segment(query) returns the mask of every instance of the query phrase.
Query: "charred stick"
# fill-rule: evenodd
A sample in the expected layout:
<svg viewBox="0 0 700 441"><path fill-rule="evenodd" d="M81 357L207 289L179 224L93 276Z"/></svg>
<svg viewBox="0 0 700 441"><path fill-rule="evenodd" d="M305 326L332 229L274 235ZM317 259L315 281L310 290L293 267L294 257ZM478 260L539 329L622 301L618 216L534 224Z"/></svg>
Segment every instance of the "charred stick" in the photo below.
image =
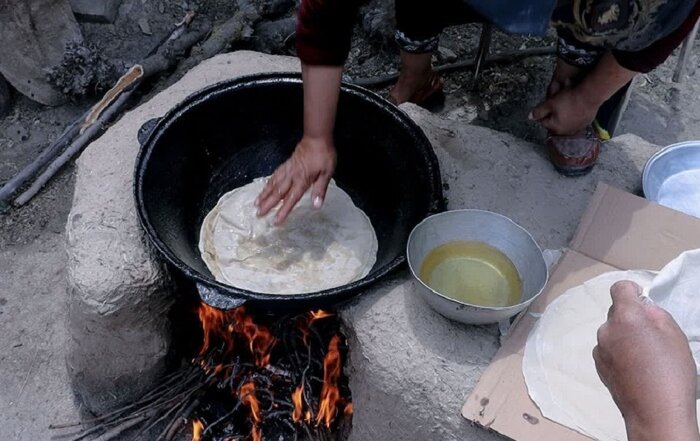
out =
<svg viewBox="0 0 700 441"><path fill-rule="evenodd" d="M134 89L125 92L88 128L60 155L56 158L28 189L23 193L14 201L14 205L21 206L25 204L33 198L54 175L75 155L83 149L104 127L109 122L124 108Z"/></svg>
<svg viewBox="0 0 700 441"><path fill-rule="evenodd" d="M251 35L253 31L253 26L259 21L261 17L259 12L251 0L238 0L239 9L229 20L212 29L206 40L198 47L193 50L189 58L180 64L177 69L173 78L179 77L179 74L186 72L201 62L222 52L234 41L239 41Z"/></svg>
<svg viewBox="0 0 700 441"><path fill-rule="evenodd" d="M173 406L159 417L157 413L153 416L149 422L147 422L145 427L140 431L139 435L148 433L152 429L161 422L163 421L174 412L177 416L178 413L176 412L185 407L190 398L188 395L182 402L175 406Z"/></svg>
<svg viewBox="0 0 700 441"><path fill-rule="evenodd" d="M181 428L177 426L183 425L182 421L186 421L194 410L199 406L202 397L206 392L205 387L209 387L214 383L208 382L199 389L196 390L191 394L182 402L181 407L186 403L189 402L189 403L183 412L177 414L176 418L173 419L158 437L158 440L163 439L167 441L171 440L176 435Z"/></svg>
<svg viewBox="0 0 700 441"><path fill-rule="evenodd" d="M142 416L133 418L132 420L128 420L117 426L109 430L97 438L92 441L109 441L115 439L119 437L126 431L134 427L149 418L148 414Z"/></svg>
<svg viewBox="0 0 700 441"><path fill-rule="evenodd" d="M69 125L58 138L41 153L36 159L26 166L0 188L0 208L7 204L12 196L25 184L32 179L54 158L60 154L63 150L79 132L81 124L90 112L86 112L83 116Z"/></svg>
<svg viewBox="0 0 700 441"><path fill-rule="evenodd" d="M184 425L192 411L200 405L200 399L198 396L185 408L184 403L178 407L178 411L175 416L156 439L159 440L163 439L169 441L175 436ZM184 411L180 412L184 407Z"/></svg>
<svg viewBox="0 0 700 441"><path fill-rule="evenodd" d="M232 410L227 413L223 416L215 421L211 424L206 427L202 434L202 438L207 434L212 431L214 427L225 421L229 418L234 415L242 403L243 402L239 400Z"/></svg>
<svg viewBox="0 0 700 441"><path fill-rule="evenodd" d="M166 70L178 60L173 53L178 49L183 52L198 42L207 33L203 30L187 33L183 31L191 24L192 16L189 12L183 21L179 24L162 46L157 49L155 54L147 58L141 64L133 66L105 96L82 117L69 126L61 137L24 170L0 189L0 206L4 203L24 184L34 177L49 161L53 161L32 186L14 201L14 205L22 206L34 197L41 189L69 160L102 131L104 125L120 113L126 107L126 103L132 92L146 78ZM65 146L68 146L63 154L59 155ZM133 74L140 69L140 75ZM171 56L169 61L165 55Z"/></svg>
<svg viewBox="0 0 700 441"><path fill-rule="evenodd" d="M306 424L302 424L302 426L304 429L307 435L309 441L313 441L315 438L312 433L308 425Z"/></svg>

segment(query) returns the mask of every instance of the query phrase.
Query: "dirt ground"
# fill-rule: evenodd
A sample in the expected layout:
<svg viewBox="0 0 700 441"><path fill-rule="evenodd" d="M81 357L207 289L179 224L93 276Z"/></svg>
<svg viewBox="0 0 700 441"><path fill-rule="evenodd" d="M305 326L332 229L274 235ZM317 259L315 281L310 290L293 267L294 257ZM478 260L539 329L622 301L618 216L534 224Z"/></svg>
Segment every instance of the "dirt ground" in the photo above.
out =
<svg viewBox="0 0 700 441"><path fill-rule="evenodd" d="M48 424L74 419L78 416L66 378L62 348L67 338L64 328L66 295L64 241L64 225L71 205L73 181L72 166L67 166L36 199L24 207L11 209L0 215L0 364L0 416L6 439L29 440L49 439ZM475 90L470 71L445 75L447 98L441 114L449 118L509 132L528 141L542 142L543 130L526 120L527 113L543 96L554 61L552 57L541 57L486 68ZM698 45L688 67L688 78L682 85L672 84L671 77L677 61L675 55L653 73L639 76L618 133L634 133L658 145L700 138L700 73L698 69L700 50ZM148 53L182 16L189 5L185 2L124 0L116 24L80 24L85 40L98 46L106 57L124 66L130 65ZM44 107L18 96L10 113L0 120L0 183L8 179L35 156L71 122L94 102L95 97L88 97L57 108ZM398 59L396 48L384 39L368 41L367 29L357 32L347 72L354 78L378 75L396 70ZM440 63L472 58L478 37L478 25L468 25L448 29L443 36ZM553 40L497 34L491 49L497 51L552 44ZM212 20L226 19L232 9L231 2L211 1L208 14ZM147 18L153 35L145 35L137 24L138 18Z"/></svg>

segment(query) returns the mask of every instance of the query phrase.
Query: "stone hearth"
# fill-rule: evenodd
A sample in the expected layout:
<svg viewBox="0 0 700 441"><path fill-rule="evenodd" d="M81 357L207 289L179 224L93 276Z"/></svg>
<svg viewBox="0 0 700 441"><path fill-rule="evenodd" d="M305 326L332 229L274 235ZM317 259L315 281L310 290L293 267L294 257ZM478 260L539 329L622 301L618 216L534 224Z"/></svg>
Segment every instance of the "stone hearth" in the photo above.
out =
<svg viewBox="0 0 700 441"><path fill-rule="evenodd" d="M161 116L189 94L216 82L252 73L299 70L298 60L243 51L218 56L199 65L174 85L126 115L85 151L77 163L77 178L73 206L67 224L69 265L71 342L66 360L78 395L92 411L101 411L136 397L164 371L173 325L166 314L174 302L174 289L166 270L147 246L139 227L132 194L132 175L138 148L136 133L144 121ZM349 374L354 403L353 440L490 440L499 438L470 424L460 416L461 406L499 346L499 334L497 326L473 327L452 323L435 313L414 294L415 284L405 270L340 309L350 341ZM417 106L407 105L401 108L423 128L439 157L449 208L477 208L501 212L527 228L543 248L562 248L571 237L597 181L602 181L635 192L645 160L659 148L628 134L608 143L593 174L573 180L559 176L547 161L542 148L503 133L430 114Z"/></svg>

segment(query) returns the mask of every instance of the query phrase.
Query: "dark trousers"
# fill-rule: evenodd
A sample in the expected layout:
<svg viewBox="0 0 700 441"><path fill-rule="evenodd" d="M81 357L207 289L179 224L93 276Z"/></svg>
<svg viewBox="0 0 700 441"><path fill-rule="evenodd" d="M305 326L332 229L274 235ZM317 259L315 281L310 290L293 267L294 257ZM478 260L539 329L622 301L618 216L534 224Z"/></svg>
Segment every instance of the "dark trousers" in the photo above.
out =
<svg viewBox="0 0 700 441"><path fill-rule="evenodd" d="M483 23L488 21L468 6L463 0L433 0L427 8L425 0L395 0L397 30L396 35L396 42L402 50L411 53L430 53L436 51L439 43L439 36L445 27L471 23ZM630 84L628 83L600 107L596 120L601 128L609 131L622 102L625 94Z"/></svg>
<svg viewBox="0 0 700 441"><path fill-rule="evenodd" d="M445 27L476 22L485 22L484 18L467 6L463 0L434 0L428 3L423 0L396 0L395 4L397 29L396 36L397 43L404 51L412 53L426 53L436 51L440 34Z"/></svg>

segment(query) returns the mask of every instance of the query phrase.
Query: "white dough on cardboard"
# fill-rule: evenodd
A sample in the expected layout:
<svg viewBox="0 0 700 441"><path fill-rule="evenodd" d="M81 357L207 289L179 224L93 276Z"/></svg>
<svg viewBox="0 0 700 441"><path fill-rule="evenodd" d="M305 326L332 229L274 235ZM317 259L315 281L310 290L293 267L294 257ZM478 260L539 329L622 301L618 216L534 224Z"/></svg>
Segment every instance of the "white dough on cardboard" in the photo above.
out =
<svg viewBox="0 0 700 441"><path fill-rule="evenodd" d="M224 194L213 209L205 218L201 228L199 247L203 259L217 281L239 288L255 292L273 294L293 294L314 292L341 286L365 277L374 265L378 247L376 235L369 219L364 212L354 205L350 197L332 181L328 188L323 208L313 209L310 193L305 194L282 226L273 225L274 211L264 218L257 218L254 201L265 186L266 178L258 178L251 183Z"/></svg>
<svg viewBox="0 0 700 441"><path fill-rule="evenodd" d="M627 441L624 421L609 392L598 376L591 352L597 343L597 330L606 321L608 310L612 303L609 289L619 280L632 280L641 286L647 294L652 286L657 286L656 295L651 297L656 302L663 301L665 310L673 302L686 302L685 289L678 286L678 277L673 277L684 264L675 261L688 262L682 255L658 273L647 271L620 271L605 273L567 291L549 305L528 337L523 358L523 371L529 394L546 418L568 427L594 439L602 441ZM691 323L690 316L682 317L670 312L683 328L683 323ZM659 295L661 289L670 295Z"/></svg>

